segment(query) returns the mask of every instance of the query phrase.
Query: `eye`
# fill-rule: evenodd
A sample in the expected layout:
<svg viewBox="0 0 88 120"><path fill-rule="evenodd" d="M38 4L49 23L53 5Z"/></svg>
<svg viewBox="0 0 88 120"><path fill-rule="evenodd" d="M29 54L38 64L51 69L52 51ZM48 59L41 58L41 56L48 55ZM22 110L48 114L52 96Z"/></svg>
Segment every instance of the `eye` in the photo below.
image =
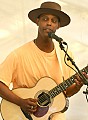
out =
<svg viewBox="0 0 88 120"><path fill-rule="evenodd" d="M49 19L46 17L42 17L43 22L44 21L47 21Z"/></svg>
<svg viewBox="0 0 88 120"><path fill-rule="evenodd" d="M58 21L58 19L52 19L52 20L53 23L57 23Z"/></svg>

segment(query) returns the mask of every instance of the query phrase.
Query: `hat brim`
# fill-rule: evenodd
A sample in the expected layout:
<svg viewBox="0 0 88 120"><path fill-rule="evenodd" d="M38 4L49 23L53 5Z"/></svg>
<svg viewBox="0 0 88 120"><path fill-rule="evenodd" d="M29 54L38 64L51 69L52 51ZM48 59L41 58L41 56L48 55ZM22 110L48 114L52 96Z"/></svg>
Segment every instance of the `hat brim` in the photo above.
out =
<svg viewBox="0 0 88 120"><path fill-rule="evenodd" d="M29 12L28 15L29 19L33 22L36 23L36 20L40 15L45 14L45 13L54 15L60 18L60 27L63 27L69 24L70 22L71 21L69 16L65 13L61 11L48 8L37 8L39 9L35 9Z"/></svg>

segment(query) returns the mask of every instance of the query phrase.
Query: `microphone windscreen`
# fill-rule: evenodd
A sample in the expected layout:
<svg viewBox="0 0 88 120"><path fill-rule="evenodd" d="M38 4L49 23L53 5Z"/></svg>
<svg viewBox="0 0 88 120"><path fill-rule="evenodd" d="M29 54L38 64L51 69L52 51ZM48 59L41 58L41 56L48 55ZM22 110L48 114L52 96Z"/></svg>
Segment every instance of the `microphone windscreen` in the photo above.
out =
<svg viewBox="0 0 88 120"><path fill-rule="evenodd" d="M52 38L52 32L49 32L48 34L49 38Z"/></svg>

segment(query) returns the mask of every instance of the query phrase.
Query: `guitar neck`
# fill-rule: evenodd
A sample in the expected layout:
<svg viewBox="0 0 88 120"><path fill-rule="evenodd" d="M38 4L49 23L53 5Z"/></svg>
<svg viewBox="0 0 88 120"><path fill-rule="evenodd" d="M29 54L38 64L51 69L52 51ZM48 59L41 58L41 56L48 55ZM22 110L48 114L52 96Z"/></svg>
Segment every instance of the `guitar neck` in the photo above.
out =
<svg viewBox="0 0 88 120"><path fill-rule="evenodd" d="M74 81L76 74L75 74L69 78L55 87L49 91L50 96L52 97L50 98L53 98L65 90L69 87L74 83L75 83L75 79ZM87 66L80 71L84 72L88 73L88 66Z"/></svg>

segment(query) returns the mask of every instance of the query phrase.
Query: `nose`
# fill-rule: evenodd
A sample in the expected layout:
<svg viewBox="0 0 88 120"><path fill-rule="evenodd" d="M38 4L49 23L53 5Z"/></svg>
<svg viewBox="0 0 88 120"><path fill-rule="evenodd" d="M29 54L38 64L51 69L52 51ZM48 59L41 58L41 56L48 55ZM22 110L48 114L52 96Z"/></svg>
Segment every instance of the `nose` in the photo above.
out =
<svg viewBox="0 0 88 120"><path fill-rule="evenodd" d="M50 19L47 21L47 25L51 26L52 25L52 21Z"/></svg>

